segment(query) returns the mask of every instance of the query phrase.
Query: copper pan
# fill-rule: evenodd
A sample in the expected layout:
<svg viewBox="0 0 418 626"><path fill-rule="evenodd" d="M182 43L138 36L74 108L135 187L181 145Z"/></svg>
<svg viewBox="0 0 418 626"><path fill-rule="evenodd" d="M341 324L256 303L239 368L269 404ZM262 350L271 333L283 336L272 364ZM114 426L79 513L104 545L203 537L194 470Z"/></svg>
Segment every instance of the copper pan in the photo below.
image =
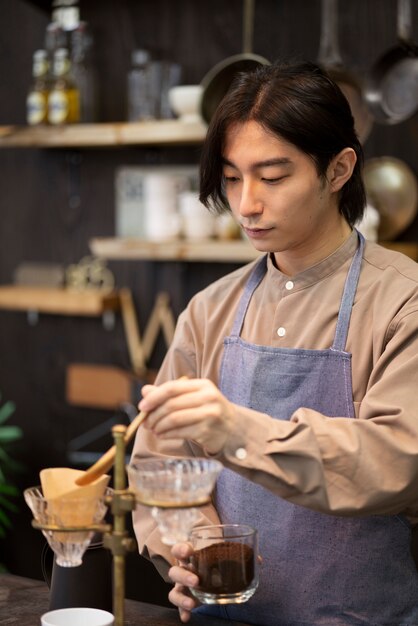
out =
<svg viewBox="0 0 418 626"><path fill-rule="evenodd" d="M380 215L380 223L378 231L378 241L389 241L395 238L412 223L417 213L418 199L418 185L416 176L409 166L401 160L394 157L385 156L367 160L364 167L364 180L368 202L376 208Z"/></svg>

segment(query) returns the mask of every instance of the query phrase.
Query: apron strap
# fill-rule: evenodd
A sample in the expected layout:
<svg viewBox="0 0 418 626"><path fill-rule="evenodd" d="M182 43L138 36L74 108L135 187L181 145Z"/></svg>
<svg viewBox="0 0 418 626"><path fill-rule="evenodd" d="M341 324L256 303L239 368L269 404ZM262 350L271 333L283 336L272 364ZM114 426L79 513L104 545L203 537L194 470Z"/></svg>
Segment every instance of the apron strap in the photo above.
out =
<svg viewBox="0 0 418 626"><path fill-rule="evenodd" d="M352 309L359 279L364 246L364 236L358 231L356 231L359 239L359 244L354 256L346 279L337 322L335 335L333 344L331 350L345 351L345 349Z"/></svg>
<svg viewBox="0 0 418 626"><path fill-rule="evenodd" d="M231 337L239 337L241 333L242 328L246 313L253 293L260 283L266 273L267 265L267 253L258 261L251 274L246 284L238 306L231 332Z"/></svg>

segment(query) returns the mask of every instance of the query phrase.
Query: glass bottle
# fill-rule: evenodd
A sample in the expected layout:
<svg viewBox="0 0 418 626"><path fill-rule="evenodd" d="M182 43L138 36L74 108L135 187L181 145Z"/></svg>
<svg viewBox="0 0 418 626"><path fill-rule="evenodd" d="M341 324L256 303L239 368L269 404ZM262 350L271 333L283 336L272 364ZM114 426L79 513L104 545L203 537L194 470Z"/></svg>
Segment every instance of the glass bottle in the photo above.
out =
<svg viewBox="0 0 418 626"><path fill-rule="evenodd" d="M58 23L65 33L69 33L76 28L80 20L80 9L78 0L53 0L52 5L52 20ZM66 47L70 46L68 41L67 41Z"/></svg>
<svg viewBox="0 0 418 626"><path fill-rule="evenodd" d="M82 20L71 33L71 49L72 75L78 87L80 96L80 122L96 122L98 117L97 110L98 106L96 69L93 56L93 38L87 23Z"/></svg>
<svg viewBox="0 0 418 626"><path fill-rule="evenodd" d="M43 49L34 51L33 58L32 83L27 96L26 105L26 118L28 124L33 126L46 123L48 118L48 98L50 87L49 65L47 51Z"/></svg>
<svg viewBox="0 0 418 626"><path fill-rule="evenodd" d="M47 25L45 33L45 48L47 52L48 56L48 61L51 69L53 65L54 57L56 50L67 47L67 37L65 32L62 27L58 22L52 21Z"/></svg>
<svg viewBox="0 0 418 626"><path fill-rule="evenodd" d="M70 123L76 123L80 121L80 100L78 88L72 76L71 69L71 64L68 49L62 48L55 51L53 66L53 71L54 81L48 99L48 120L50 124L56 125Z"/></svg>
<svg viewBox="0 0 418 626"><path fill-rule="evenodd" d="M153 119L156 117L156 105L151 82L150 67L150 53L146 50L140 49L132 50L131 63L131 68L128 74L127 94L128 98L128 120L132 122L140 120Z"/></svg>

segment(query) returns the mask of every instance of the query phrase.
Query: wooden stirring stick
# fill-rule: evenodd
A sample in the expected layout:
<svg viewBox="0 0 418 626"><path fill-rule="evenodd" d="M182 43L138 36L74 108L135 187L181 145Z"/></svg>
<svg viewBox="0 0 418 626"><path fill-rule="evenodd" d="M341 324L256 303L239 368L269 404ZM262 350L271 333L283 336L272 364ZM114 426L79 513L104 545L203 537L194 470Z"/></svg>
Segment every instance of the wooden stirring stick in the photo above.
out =
<svg viewBox="0 0 418 626"><path fill-rule="evenodd" d="M75 483L79 486L84 486L91 483L111 469L115 459L116 448L115 444L110 448L99 458L97 462L87 469L86 472L76 479ZM129 442L140 425L147 416L147 412L141 411L128 426L125 435L125 445Z"/></svg>
<svg viewBox="0 0 418 626"><path fill-rule="evenodd" d="M97 462L87 469L86 472L76 479L75 483L79 486L83 486L93 482L102 475L109 471L113 464L115 459L116 450L116 446L114 445L110 448L99 458ZM147 418L147 412L141 411L128 426L125 435L125 445L129 442L140 425ZM177 380L186 380L188 376L182 376Z"/></svg>

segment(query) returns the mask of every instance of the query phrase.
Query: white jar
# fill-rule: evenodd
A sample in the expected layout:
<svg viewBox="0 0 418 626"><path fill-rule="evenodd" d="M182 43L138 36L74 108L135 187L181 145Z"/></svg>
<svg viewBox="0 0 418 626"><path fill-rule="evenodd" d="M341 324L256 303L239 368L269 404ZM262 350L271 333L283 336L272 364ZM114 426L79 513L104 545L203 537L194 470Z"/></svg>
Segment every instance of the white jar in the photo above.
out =
<svg viewBox="0 0 418 626"><path fill-rule="evenodd" d="M180 233L180 219L177 209L177 197L178 181L175 176L165 173L150 173L145 176L143 189L144 193L144 233L146 238L155 241L162 241L176 238Z"/></svg>

